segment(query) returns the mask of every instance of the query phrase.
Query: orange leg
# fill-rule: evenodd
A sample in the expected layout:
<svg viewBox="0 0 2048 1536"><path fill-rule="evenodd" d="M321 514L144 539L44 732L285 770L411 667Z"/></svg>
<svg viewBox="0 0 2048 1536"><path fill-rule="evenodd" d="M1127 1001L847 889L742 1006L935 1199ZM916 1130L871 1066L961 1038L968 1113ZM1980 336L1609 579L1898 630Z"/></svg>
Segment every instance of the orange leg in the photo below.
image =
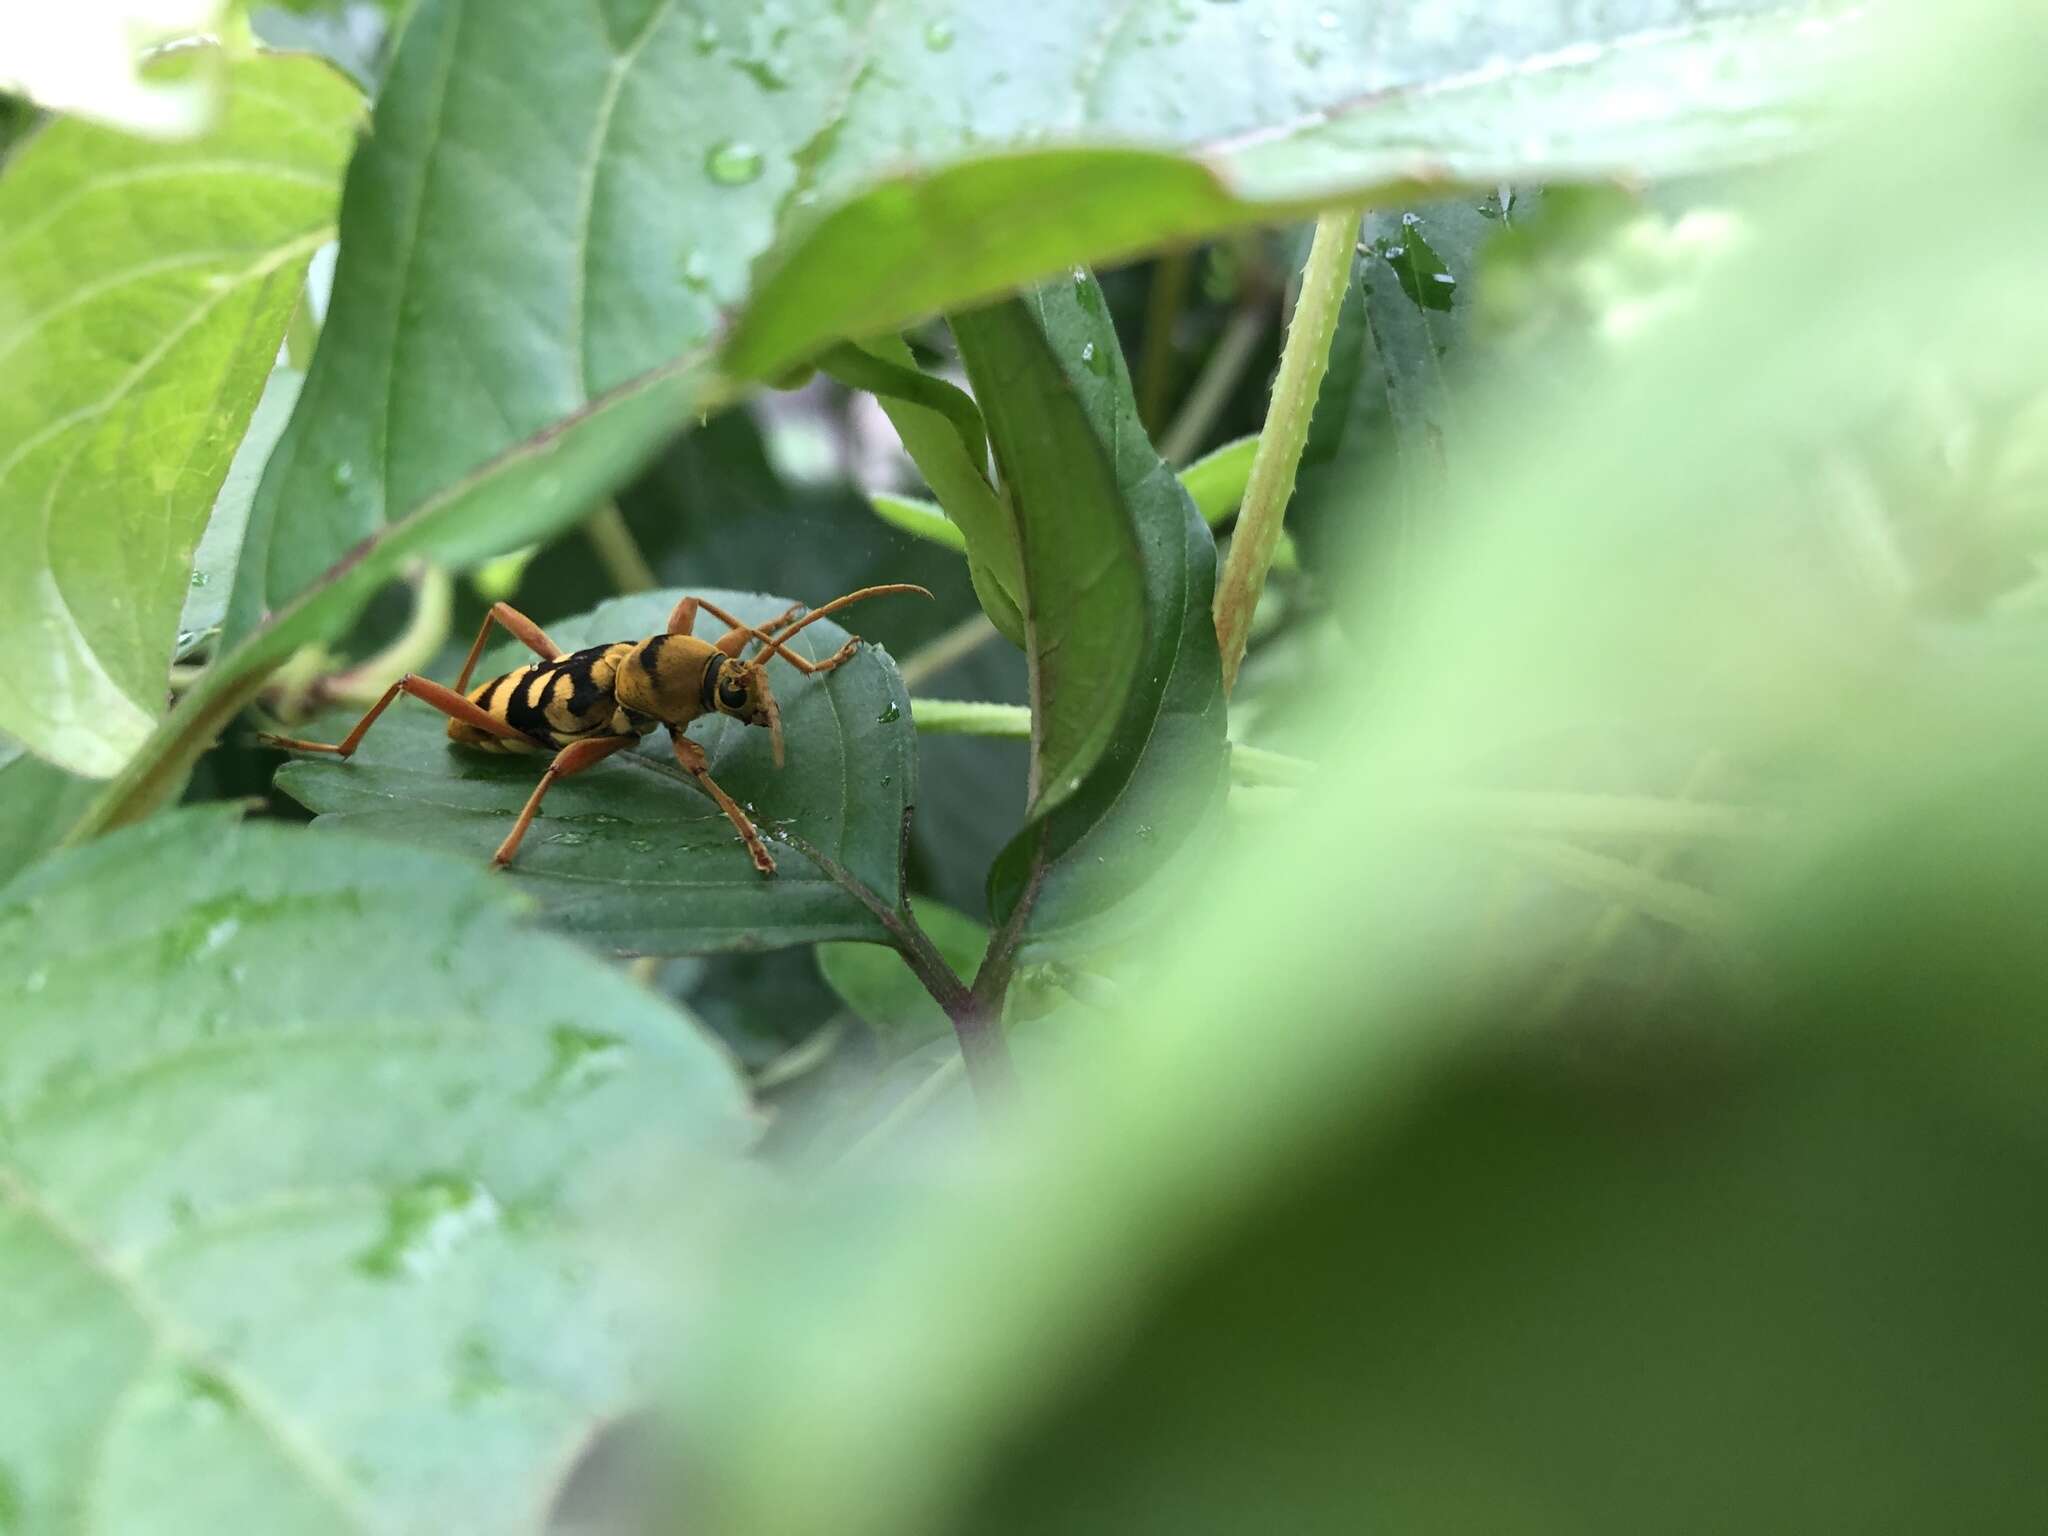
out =
<svg viewBox="0 0 2048 1536"><path fill-rule="evenodd" d="M813 664L776 643L770 634L745 623L709 601L698 597L685 597L673 611L670 620L669 633L688 634L693 631L697 613L700 609L732 627L714 645L727 656L737 658L749 639L758 641L774 650L800 669L807 669ZM805 606L796 604L772 622L771 626L782 624Z"/></svg>
<svg viewBox="0 0 2048 1536"><path fill-rule="evenodd" d="M548 790L558 781L581 772L620 750L637 744L638 738L633 736L612 736L574 742L559 751L537 784L512 828L494 854L492 863L502 868L516 853Z"/></svg>
<svg viewBox="0 0 2048 1536"><path fill-rule="evenodd" d="M497 601L485 617L456 682L455 691L466 694L473 673L494 623L501 625L544 660L550 661L559 659L563 653L538 625L507 603Z"/></svg>
<svg viewBox="0 0 2048 1536"><path fill-rule="evenodd" d="M756 868L764 876L775 875L775 862L759 832L745 812L708 774L708 761L701 747L677 730L670 729L674 754L679 765L701 785L733 825L744 842Z"/></svg>
<svg viewBox="0 0 2048 1536"><path fill-rule="evenodd" d="M541 745L507 723L492 716L460 692L409 673L393 683L338 744L326 744L293 737L262 735L259 739L273 746L295 751L333 754L346 760L353 754L366 732L401 692L414 696L444 714L508 740L533 745Z"/></svg>

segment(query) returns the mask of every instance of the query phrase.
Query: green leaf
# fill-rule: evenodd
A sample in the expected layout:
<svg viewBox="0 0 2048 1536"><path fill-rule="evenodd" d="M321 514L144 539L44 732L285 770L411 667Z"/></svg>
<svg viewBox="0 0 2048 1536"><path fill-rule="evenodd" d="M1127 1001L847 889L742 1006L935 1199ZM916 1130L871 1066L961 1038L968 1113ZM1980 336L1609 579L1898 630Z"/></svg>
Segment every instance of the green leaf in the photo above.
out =
<svg viewBox="0 0 2048 1536"><path fill-rule="evenodd" d="M1240 438L1217 448L1198 459L1179 472L1179 479L1199 514L1212 527L1234 514L1242 502L1258 442L1257 435Z"/></svg>
<svg viewBox="0 0 2048 1536"><path fill-rule="evenodd" d="M899 336L834 349L835 373L844 381L872 391L966 547L971 583L984 612L1004 636L1021 648L1026 644L1021 600L1022 582L1014 516L1002 493L990 484L986 429L978 407L965 393L919 372L910 349ZM869 360L849 369L848 358Z"/></svg>
<svg viewBox="0 0 2048 1536"><path fill-rule="evenodd" d="M147 142L68 118L53 122L14 154L0 183L0 554L0 642L16 660L0 678L0 725L46 756L84 774L110 776L128 760L163 711L165 677L198 536L268 374L312 252L331 236L340 175L362 107L354 87L322 63L307 58L257 57L230 64L224 116L203 136L181 143Z"/></svg>
<svg viewBox="0 0 2048 1536"><path fill-rule="evenodd" d="M11 1531L425 1530L440 1525L537 1532L573 1448L635 1400L645 1307L638 1262L652 1257L639 1189L708 1178L751 1140L747 1104L727 1058L685 1018L606 966L513 920L507 887L440 857L257 824L213 812L177 814L44 864L0 891L0 1283L0 1340L11 1387L0 1407L0 1503Z"/></svg>
<svg viewBox="0 0 2048 1536"><path fill-rule="evenodd" d="M112 781L70 835L72 842L145 816L177 793L192 766L225 725L255 698L266 677L298 649L342 630L367 600L412 559L430 555L446 561L482 560L498 542L529 543L573 521L593 500L643 462L673 430L676 420L703 397L701 371L693 359L621 388L572 419L515 446L378 535L209 666L125 770ZM251 521L240 574L247 573L269 531Z"/></svg>
<svg viewBox="0 0 2048 1536"><path fill-rule="evenodd" d="M1472 372L1481 254L1492 239L1539 204L1542 193L1453 200L1370 212L1333 344L1330 371L1318 403L1289 521L1319 571L1346 567L1359 543L1377 529L1408 529L1441 489L1447 456L1460 438L1466 401L1458 385ZM1357 516L1360 471L1377 475L1378 503L1362 522Z"/></svg>
<svg viewBox="0 0 2048 1536"><path fill-rule="evenodd" d="M87 807L99 787L95 782L75 776L26 752L20 745L0 736L0 881L5 881L54 846Z"/></svg>
<svg viewBox="0 0 2048 1536"><path fill-rule="evenodd" d="M711 774L736 800L753 806L760 829L776 846L777 876L757 874L726 818L674 765L666 733L552 789L507 878L533 897L550 925L612 951L676 955L883 936L875 913L844 882L858 882L887 910L901 900L900 856L908 812L915 799L916 752L908 698L887 654L872 647L823 678L803 680L785 663L770 664L786 735L787 764L773 768L768 733L722 717L700 722L689 732L709 753ZM483 866L530 794L546 759L475 752L448 743L443 716L414 701L399 700L346 762L305 758L279 770L277 785L333 825L400 842L446 849ZM659 633L681 592L668 591L615 600L547 630L565 649ZM704 590L698 592L744 619L758 624L786 610L789 599ZM823 658L843 645L848 632L823 619L790 642L800 654ZM486 656L478 680L532 659L522 648L499 646ZM338 735L352 720L337 714L319 726ZM828 860L838 875L819 865L790 838ZM699 628L708 637L720 626L705 617Z"/></svg>
<svg viewBox="0 0 2048 1536"><path fill-rule="evenodd" d="M937 503L914 497L872 490L865 494L871 507L882 520L906 532L963 555L968 552L964 534Z"/></svg>
<svg viewBox="0 0 2048 1536"><path fill-rule="evenodd" d="M1701 21L1683 0L1662 0L1591 22L1576 5L1537 4L1506 18L1483 0L1345 0L1276 17L1265 7L1145 0L1107 24L1091 2L1027 14L971 7L936 20L921 7L788 6L532 3L509 9L466 0L423 0L406 29L351 179L335 301L302 403L261 496L259 522L291 508L291 536L270 541L257 607L281 605L389 521L606 390L707 342L742 309L724 360L740 376L777 379L840 337L879 335L1056 270L1419 180L1642 173L1763 155L1796 142L1809 69L1840 46L1838 33L1798 24L1824 7L1751 0ZM1722 82L1711 110L1668 84L1697 75Z"/></svg>
<svg viewBox="0 0 2048 1536"><path fill-rule="evenodd" d="M303 384L303 375L292 368L278 367L270 375L242 440L236 450L196 550L178 631L177 654L182 655L202 638L219 629L225 617L240 558L252 502L265 465L280 436Z"/></svg>
<svg viewBox="0 0 2048 1536"><path fill-rule="evenodd" d="M841 1000L878 1035L891 1057L904 1055L929 1042L954 1037L951 1021L898 953L875 944L828 943L817 946L816 959L821 974ZM990 937L986 926L941 903L921 898L915 905L918 922L957 975L972 978L980 965Z"/></svg>
<svg viewBox="0 0 2048 1536"><path fill-rule="evenodd" d="M1214 579L1214 543L1182 486L1143 433L1116 335L1092 275L1081 271L1020 298L953 318L954 329L985 414L1020 530L1031 641L1034 775L1030 823L999 857L990 877L990 911L1004 921L1028 894L1034 901L1027 929L1035 945L1070 940L1137 892L1171 860L1203 842L1204 822L1225 782L1225 715L1211 605Z"/></svg>

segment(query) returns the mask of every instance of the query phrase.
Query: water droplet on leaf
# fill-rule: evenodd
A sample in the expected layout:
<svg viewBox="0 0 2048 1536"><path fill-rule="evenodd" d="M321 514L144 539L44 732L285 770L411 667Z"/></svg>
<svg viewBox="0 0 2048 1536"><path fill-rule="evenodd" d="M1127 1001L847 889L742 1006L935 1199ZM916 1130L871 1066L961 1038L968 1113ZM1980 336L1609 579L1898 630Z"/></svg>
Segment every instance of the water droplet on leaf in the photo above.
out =
<svg viewBox="0 0 2048 1536"><path fill-rule="evenodd" d="M720 185L737 186L750 183L760 176L764 163L761 151L743 140L727 139L713 146L706 157L706 170L712 180Z"/></svg>
<svg viewBox="0 0 2048 1536"><path fill-rule="evenodd" d="M387 1204L385 1236L358 1257L355 1265L362 1273L380 1279L424 1276L440 1266L468 1238L499 1223L499 1204L480 1183L453 1175L431 1175L393 1192Z"/></svg>
<svg viewBox="0 0 2048 1536"><path fill-rule="evenodd" d="M897 721L901 716L901 708L892 698L877 717L878 723L887 724Z"/></svg>
<svg viewBox="0 0 2048 1536"><path fill-rule="evenodd" d="M189 583L192 588L203 588L210 584L210 573L203 570L194 570L191 574Z"/></svg>
<svg viewBox="0 0 2048 1536"><path fill-rule="evenodd" d="M949 21L937 20L927 26L924 33L925 46L932 52L944 52L952 46L955 38L954 28Z"/></svg>

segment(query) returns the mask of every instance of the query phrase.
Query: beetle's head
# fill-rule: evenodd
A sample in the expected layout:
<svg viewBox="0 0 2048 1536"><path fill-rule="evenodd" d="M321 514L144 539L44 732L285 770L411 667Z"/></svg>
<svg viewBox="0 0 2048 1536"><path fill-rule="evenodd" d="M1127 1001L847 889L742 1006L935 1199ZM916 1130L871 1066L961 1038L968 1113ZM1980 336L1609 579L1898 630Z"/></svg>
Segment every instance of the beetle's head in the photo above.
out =
<svg viewBox="0 0 2048 1536"><path fill-rule="evenodd" d="M770 730L774 764L779 768L783 763L783 741L778 707L766 675L766 654L751 661L734 660L719 654L710 659L704 687L711 709L749 725L766 727Z"/></svg>

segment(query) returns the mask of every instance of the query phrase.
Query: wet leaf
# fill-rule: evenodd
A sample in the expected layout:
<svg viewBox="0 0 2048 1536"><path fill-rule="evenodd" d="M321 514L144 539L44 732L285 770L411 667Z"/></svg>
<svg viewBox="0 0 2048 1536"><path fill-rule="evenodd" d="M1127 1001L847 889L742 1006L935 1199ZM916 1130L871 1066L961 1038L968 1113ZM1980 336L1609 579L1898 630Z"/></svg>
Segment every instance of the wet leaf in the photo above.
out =
<svg viewBox="0 0 2048 1536"><path fill-rule="evenodd" d="M341 174L363 108L355 88L324 64L307 58L255 57L227 66L223 118L196 139L154 143L74 119L57 119L18 148L0 179L0 560L0 642L16 659L0 678L0 725L70 770L104 778L125 764L165 709L165 678L199 533L262 389L314 249L331 237Z"/></svg>
<svg viewBox="0 0 2048 1536"><path fill-rule="evenodd" d="M0 1507L23 1536L90 1525L161 1532L536 1529L573 1447L633 1400L644 1337L636 1189L699 1187L751 1140L744 1095L726 1058L684 1017L603 965L513 919L510 889L438 856L233 819L219 812L175 814L40 866L0 891L0 1281L0 1344L11 1386L0 1406Z"/></svg>
<svg viewBox="0 0 2048 1536"><path fill-rule="evenodd" d="M1095 0L1066 0L1028 13L967 7L937 21L920 6L602 4L557 0L504 9L468 0L423 0L406 29L350 182L333 310L303 400L257 507L259 524L290 508L291 536L268 542L260 592L231 631L303 590L360 540L605 391L706 343L738 314L725 361L744 377L779 379L840 336L876 336L1059 269L1417 179L1645 173L1769 154L1795 141L1812 69L1839 48L1839 32L1797 24L1830 8L1749 1L1702 21L1676 0L1590 23L1575 5L1531 5L1506 18L1479 0L1348 1L1279 14L1264 6L1145 0L1106 22ZM518 175L473 173L482 150ZM1662 88L1694 77L1718 82L1711 93Z"/></svg>
<svg viewBox="0 0 2048 1536"><path fill-rule="evenodd" d="M538 901L548 924L601 947L636 953L679 955L882 935L872 911L801 850L776 838L797 837L891 906L898 902L905 813L915 801L916 751L907 695L887 654L871 647L824 678L803 680L783 662L768 672L782 710L788 761L775 770L767 732L720 717L698 723L688 733L709 753L711 774L737 801L751 806L780 866L772 880L757 873L727 820L675 766L665 732L554 789L505 878ZM487 861L534 787L545 758L480 753L449 744L443 717L417 701L401 700L381 719L349 762L303 758L279 770L277 786L319 814L322 824ZM681 593L670 591L615 600L547 630L564 649L656 634ZM701 589L698 594L756 624L784 612L790 599ZM818 659L838 650L848 632L824 619L790 642L799 653ZM521 648L500 646L486 655L478 680L531 659ZM314 738L336 740L353 717L337 713L320 721ZM722 627L706 616L698 632L712 638Z"/></svg>

